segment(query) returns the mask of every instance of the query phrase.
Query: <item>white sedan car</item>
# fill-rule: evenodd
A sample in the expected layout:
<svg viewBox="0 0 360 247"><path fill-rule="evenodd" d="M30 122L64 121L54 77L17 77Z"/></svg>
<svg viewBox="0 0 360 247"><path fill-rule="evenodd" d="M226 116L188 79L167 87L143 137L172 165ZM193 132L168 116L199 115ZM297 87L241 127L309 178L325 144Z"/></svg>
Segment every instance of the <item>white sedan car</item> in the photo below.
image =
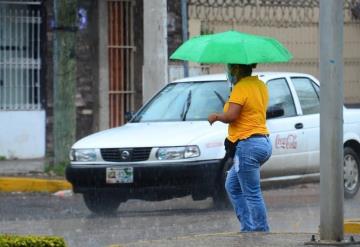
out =
<svg viewBox="0 0 360 247"><path fill-rule="evenodd" d="M73 146L70 153L71 164L67 167L66 178L73 186L74 192L83 194L85 203L91 212L98 213L115 212L120 203L133 198L148 200L161 200L190 195L197 201L211 196L216 204L220 204L225 200L224 181L226 172L231 164L225 160L224 140L227 134L227 125L216 121L211 127L207 120L208 115L213 112L221 112L231 90L224 74L187 78L169 83L135 114L131 120L123 126L95 133L76 142ZM265 72L256 74L267 84L270 94L267 125L271 133L270 137L272 142L273 154L269 161L262 167L261 174L263 182L287 180L310 177L319 177L319 83L312 75L296 73ZM360 185L359 175L360 135L360 110L344 108L344 188L346 197L353 197L357 192Z"/></svg>

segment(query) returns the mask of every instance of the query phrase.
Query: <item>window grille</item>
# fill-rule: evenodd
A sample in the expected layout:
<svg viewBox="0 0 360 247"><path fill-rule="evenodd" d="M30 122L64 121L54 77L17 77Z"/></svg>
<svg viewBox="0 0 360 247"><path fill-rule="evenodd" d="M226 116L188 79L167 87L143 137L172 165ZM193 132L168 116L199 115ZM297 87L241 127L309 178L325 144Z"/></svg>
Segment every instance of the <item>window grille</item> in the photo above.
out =
<svg viewBox="0 0 360 247"><path fill-rule="evenodd" d="M0 110L36 110L41 109L41 90L40 85L41 55L40 38L41 26L40 1L0 1Z"/></svg>
<svg viewBox="0 0 360 247"><path fill-rule="evenodd" d="M135 93L134 86L134 52L136 48L134 45L133 32L134 0L108 0L108 36L109 74L109 109L110 115L109 117L110 127L115 127L123 124L126 122L125 117L126 112L134 111L134 97Z"/></svg>

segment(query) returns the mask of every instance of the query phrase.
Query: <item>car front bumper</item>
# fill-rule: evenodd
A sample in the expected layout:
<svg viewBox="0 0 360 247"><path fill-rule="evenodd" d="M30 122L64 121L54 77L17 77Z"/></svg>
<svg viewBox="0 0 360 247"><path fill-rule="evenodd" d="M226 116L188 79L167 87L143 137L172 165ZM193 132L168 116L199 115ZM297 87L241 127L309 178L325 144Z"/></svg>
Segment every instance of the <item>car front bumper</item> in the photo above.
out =
<svg viewBox="0 0 360 247"><path fill-rule="evenodd" d="M112 191L121 195L127 199L134 198L147 199L143 197L147 195L151 201L151 194L155 197L154 200L159 199L162 195L165 199L173 197L183 196L196 193L205 194L210 194L216 185L217 179L222 170L221 160L210 160L204 161L185 162L181 163L177 162L164 164L141 164L137 163L133 168L134 179L133 183L124 183L110 184L106 183L106 167L117 167L117 164L112 165L88 165L84 166L76 165L71 165L66 168L66 178L73 186L74 193L85 193L89 191L97 190ZM118 167L124 167L123 165Z"/></svg>

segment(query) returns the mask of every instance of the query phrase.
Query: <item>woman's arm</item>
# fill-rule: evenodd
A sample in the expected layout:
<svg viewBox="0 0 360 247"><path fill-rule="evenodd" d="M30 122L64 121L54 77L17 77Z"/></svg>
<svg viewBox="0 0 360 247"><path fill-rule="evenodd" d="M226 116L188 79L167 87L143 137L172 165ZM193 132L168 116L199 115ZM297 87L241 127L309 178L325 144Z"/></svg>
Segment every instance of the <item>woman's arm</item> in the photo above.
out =
<svg viewBox="0 0 360 247"><path fill-rule="evenodd" d="M229 103L229 107L227 112L221 113L213 113L208 116L208 120L211 125L215 122L218 121L220 121L224 123L230 123L234 121L239 115L241 111L242 107L241 105L234 103Z"/></svg>

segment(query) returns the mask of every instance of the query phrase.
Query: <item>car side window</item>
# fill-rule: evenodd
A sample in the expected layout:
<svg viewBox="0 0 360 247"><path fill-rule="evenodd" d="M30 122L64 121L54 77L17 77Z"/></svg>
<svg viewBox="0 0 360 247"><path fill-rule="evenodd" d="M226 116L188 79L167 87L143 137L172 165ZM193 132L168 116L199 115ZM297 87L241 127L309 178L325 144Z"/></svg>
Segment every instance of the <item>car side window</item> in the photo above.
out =
<svg viewBox="0 0 360 247"><path fill-rule="evenodd" d="M279 78L277 79L269 80L267 84L267 85L269 92L269 107L281 107L284 111L284 117L288 117L295 116L296 114L296 110L293 98L289 87L287 82L285 78Z"/></svg>
<svg viewBox="0 0 360 247"><path fill-rule="evenodd" d="M304 115L311 114L319 113L320 107L319 95L317 91L318 88L315 88L314 82L310 79L305 77L294 77L290 79L292 80L292 81L296 91L301 105L302 111Z"/></svg>
<svg viewBox="0 0 360 247"><path fill-rule="evenodd" d="M319 85L312 81L312 86L314 87L318 97L320 100L320 89Z"/></svg>

